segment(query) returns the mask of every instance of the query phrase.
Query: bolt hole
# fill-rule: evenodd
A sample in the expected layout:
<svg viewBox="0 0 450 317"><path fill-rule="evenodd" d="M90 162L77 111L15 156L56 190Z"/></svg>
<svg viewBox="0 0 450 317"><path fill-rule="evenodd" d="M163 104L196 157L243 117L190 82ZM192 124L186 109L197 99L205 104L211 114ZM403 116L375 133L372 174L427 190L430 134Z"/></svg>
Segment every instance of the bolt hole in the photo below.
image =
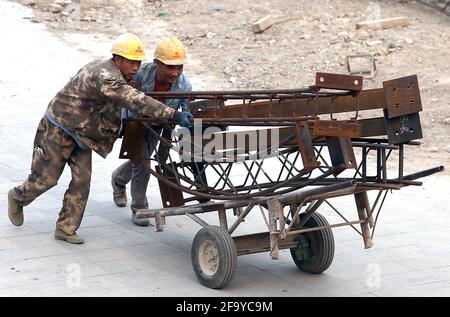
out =
<svg viewBox="0 0 450 317"><path fill-rule="evenodd" d="M170 204L171 206L170 201L166 201L166 205L170 206Z"/></svg>
<svg viewBox="0 0 450 317"><path fill-rule="evenodd" d="M319 80L320 82L324 82L324 80L325 82L324 77L320 77Z"/></svg>
<svg viewBox="0 0 450 317"><path fill-rule="evenodd" d="M127 155L129 153L125 151L123 154L123 155Z"/></svg>
<svg viewBox="0 0 450 317"><path fill-rule="evenodd" d="M399 131L396 131L395 134L397 137L399 135Z"/></svg>
<svg viewBox="0 0 450 317"><path fill-rule="evenodd" d="M414 129L413 131L413 128L410 128L409 132L412 133L413 133Z"/></svg>
<svg viewBox="0 0 450 317"><path fill-rule="evenodd" d="M399 108L399 103L396 103L395 106L395 108Z"/></svg>
<svg viewBox="0 0 450 317"><path fill-rule="evenodd" d="M359 81L358 80L354 80L354 84L357 85L359 84Z"/></svg>
<svg viewBox="0 0 450 317"><path fill-rule="evenodd" d="M414 100L410 100L410 106L413 106L414 104Z"/></svg>

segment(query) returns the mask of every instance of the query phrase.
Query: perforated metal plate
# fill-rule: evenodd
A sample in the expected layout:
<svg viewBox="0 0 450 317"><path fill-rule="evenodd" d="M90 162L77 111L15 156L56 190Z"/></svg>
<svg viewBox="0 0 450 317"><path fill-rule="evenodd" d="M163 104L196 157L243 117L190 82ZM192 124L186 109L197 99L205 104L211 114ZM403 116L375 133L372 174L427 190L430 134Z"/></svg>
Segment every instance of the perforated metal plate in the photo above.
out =
<svg viewBox="0 0 450 317"><path fill-rule="evenodd" d="M340 74L324 73L316 73L316 79L315 86L319 88L324 88L340 90L360 91L362 90L363 78L362 76L344 75Z"/></svg>
<svg viewBox="0 0 450 317"><path fill-rule="evenodd" d="M422 138L422 134L419 113L412 113L414 114L409 114L398 117L393 118L389 118L385 117L386 123L386 127L388 138L389 143L393 144L397 144L406 143L412 140L418 139Z"/></svg>
<svg viewBox="0 0 450 317"><path fill-rule="evenodd" d="M422 111L422 107L420 94L417 77L418 76L414 75L393 80L383 82L385 96L385 100L388 118L393 118Z"/></svg>

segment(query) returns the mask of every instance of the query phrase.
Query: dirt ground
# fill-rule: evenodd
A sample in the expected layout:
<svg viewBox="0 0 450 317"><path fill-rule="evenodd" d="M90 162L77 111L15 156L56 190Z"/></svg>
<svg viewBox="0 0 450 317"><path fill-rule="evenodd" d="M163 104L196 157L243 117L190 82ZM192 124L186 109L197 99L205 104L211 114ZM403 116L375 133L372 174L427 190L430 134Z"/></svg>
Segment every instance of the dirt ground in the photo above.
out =
<svg viewBox="0 0 450 317"><path fill-rule="evenodd" d="M16 0L33 8L34 16L31 21L45 23L52 32L61 37L67 34L89 34L100 41L108 42L122 32L131 31L144 38L149 56L157 40L168 35L176 35L186 44L190 60L185 69L186 75L200 78L202 84L194 89L209 89L213 90L230 89L299 88L314 84L315 72L320 71L340 73L347 73L345 57L352 54L375 54L377 71L376 78L364 80L364 88L382 87L382 81L414 74L418 75L424 111L420 114L424 137L420 148L414 147L406 151L406 168L418 169L440 165L450 168L450 17L414 1L393 1L305 0L268 0L262 1L240 0L169 0L161 1L139 0ZM355 23L362 21L397 16L409 17L410 26L383 30L367 31L356 30ZM251 23L271 13L278 22L260 34L254 34L251 30Z"/></svg>

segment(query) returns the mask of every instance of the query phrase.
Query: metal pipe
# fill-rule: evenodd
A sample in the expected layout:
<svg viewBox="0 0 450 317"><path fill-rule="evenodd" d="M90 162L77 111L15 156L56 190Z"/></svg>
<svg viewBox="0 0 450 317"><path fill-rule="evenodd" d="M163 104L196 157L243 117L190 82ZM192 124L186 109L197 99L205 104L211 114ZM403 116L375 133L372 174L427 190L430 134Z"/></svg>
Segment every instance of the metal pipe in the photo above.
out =
<svg viewBox="0 0 450 317"><path fill-rule="evenodd" d="M387 183L387 164L386 149L382 148L381 150L382 160L382 175L383 183Z"/></svg>
<svg viewBox="0 0 450 317"><path fill-rule="evenodd" d="M276 99L278 95L280 98L298 98L307 97L309 98L319 96L319 97L342 96L352 95L348 92L321 92L311 88L302 88L298 89L286 89L264 90L240 90L218 91L202 91L180 92L146 92L145 94L151 97L165 98L182 99L246 99L250 100L259 99Z"/></svg>
<svg viewBox="0 0 450 317"><path fill-rule="evenodd" d="M251 210L254 206L255 204L251 202L239 216L237 220L233 223L229 230L230 236L234 231L247 215Z"/></svg>
<svg viewBox="0 0 450 317"><path fill-rule="evenodd" d="M398 145L386 144L368 143L364 142L356 142L352 141L352 146L355 147L364 147L376 149L380 148L383 149L398 150L399 148L399 146ZM328 144L325 142L314 142L313 145L321 146L323 145L324 146Z"/></svg>
<svg viewBox="0 0 450 317"><path fill-rule="evenodd" d="M363 220L359 220L357 221L353 221L345 223L336 224L325 226L318 227L312 228L308 228L291 231L287 232L288 235L299 234L309 232L322 230L330 228L334 228L344 226L352 225L356 224L360 224L365 221Z"/></svg>
<svg viewBox="0 0 450 317"><path fill-rule="evenodd" d="M338 190L356 186L356 181L352 180L348 180L350 181L346 181L331 185L325 186L297 193L292 193L283 195L280 197L280 201L282 204L286 204L298 201L302 201L311 196L319 195L327 193Z"/></svg>
<svg viewBox="0 0 450 317"><path fill-rule="evenodd" d="M403 144L400 145L399 154L399 176L398 178L400 182L403 180L403 175L404 157L404 148Z"/></svg>
<svg viewBox="0 0 450 317"><path fill-rule="evenodd" d="M314 91L310 88L295 88L291 89L287 89L259 90L240 90L218 91L201 91L179 92L146 92L146 95L154 97L180 98L195 97L201 95L217 96L226 95L235 95L246 96L254 94L271 94L269 95L278 94L292 94L310 92Z"/></svg>
<svg viewBox="0 0 450 317"><path fill-rule="evenodd" d="M436 167L425 170L407 175L402 178L405 180L413 180L431 175L436 173L441 172L445 170L445 167L443 166L439 166L437 167Z"/></svg>

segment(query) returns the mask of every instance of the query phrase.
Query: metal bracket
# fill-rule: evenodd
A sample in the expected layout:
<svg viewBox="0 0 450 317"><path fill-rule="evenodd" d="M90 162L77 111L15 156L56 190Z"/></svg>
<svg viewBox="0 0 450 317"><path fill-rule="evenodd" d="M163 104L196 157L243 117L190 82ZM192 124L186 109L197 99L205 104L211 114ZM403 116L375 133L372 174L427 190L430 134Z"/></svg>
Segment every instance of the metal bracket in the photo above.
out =
<svg viewBox="0 0 450 317"><path fill-rule="evenodd" d="M298 121L300 122L296 122L296 139L302 159L304 168L315 168L319 166L314 152L314 148L311 137L309 128L307 122L302 122Z"/></svg>
<svg viewBox="0 0 450 317"><path fill-rule="evenodd" d="M124 134L120 151L119 158L124 159L129 159L136 165L140 164L141 160L141 155L142 147L144 140L145 128L142 123L134 121L125 120L123 124Z"/></svg>
<svg viewBox="0 0 450 317"><path fill-rule="evenodd" d="M422 107L417 77L417 75L410 76L382 82L383 84L388 118L393 118L422 111Z"/></svg>
<svg viewBox="0 0 450 317"><path fill-rule="evenodd" d="M386 109L385 110L385 121L388 139L389 143L394 144L399 144L406 143L412 140L419 139L423 137L421 129L420 118L419 113L408 114L403 116L391 118L387 118Z"/></svg>
<svg viewBox="0 0 450 317"><path fill-rule="evenodd" d="M340 137L357 138L361 137L361 125L358 123L350 123L334 120L315 120L313 127L313 136L325 136Z"/></svg>
<svg viewBox="0 0 450 317"><path fill-rule="evenodd" d="M182 191L178 189L173 188L165 183L158 179L158 181L162 202L164 208L176 207L184 205L184 200ZM163 170L160 166L156 166L155 169L159 174L164 175L164 178L170 181L176 182L176 177L169 172L169 170Z"/></svg>
<svg viewBox="0 0 450 317"><path fill-rule="evenodd" d="M362 76L355 76L339 74L326 73L322 73L318 72L316 75L315 87L320 88L325 88L339 90L360 91L362 90L363 78Z"/></svg>
<svg viewBox="0 0 450 317"><path fill-rule="evenodd" d="M350 138L342 137L326 137L329 152L333 167L343 166L347 169L352 168L356 169L357 165L356 160L353 149L352 143ZM334 174L335 176L342 172L338 170Z"/></svg>

